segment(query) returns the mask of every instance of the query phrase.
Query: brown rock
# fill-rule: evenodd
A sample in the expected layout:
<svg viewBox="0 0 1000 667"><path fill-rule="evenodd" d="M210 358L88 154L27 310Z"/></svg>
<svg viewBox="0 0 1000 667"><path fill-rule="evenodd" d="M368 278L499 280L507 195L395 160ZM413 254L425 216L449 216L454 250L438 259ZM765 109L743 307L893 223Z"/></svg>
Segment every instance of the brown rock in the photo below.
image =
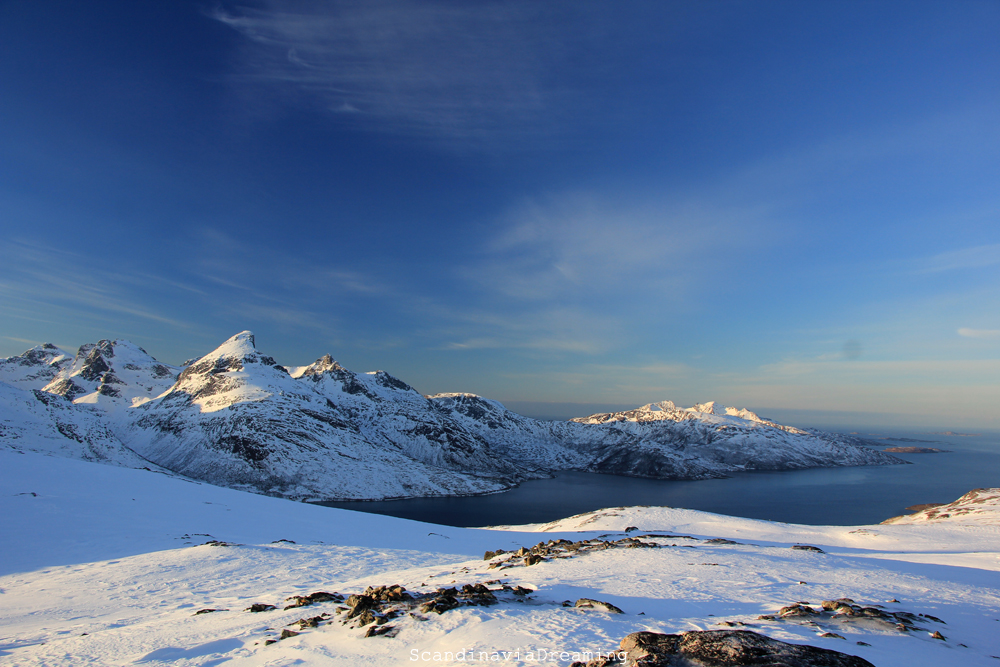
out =
<svg viewBox="0 0 1000 667"><path fill-rule="evenodd" d="M875 667L862 658L827 649L805 645L791 644L772 639L754 632L742 630L718 630L714 631L694 631L676 635L641 632L630 634L621 641L621 649L626 652L625 667L678 667L685 665L696 665L706 667Z"/></svg>

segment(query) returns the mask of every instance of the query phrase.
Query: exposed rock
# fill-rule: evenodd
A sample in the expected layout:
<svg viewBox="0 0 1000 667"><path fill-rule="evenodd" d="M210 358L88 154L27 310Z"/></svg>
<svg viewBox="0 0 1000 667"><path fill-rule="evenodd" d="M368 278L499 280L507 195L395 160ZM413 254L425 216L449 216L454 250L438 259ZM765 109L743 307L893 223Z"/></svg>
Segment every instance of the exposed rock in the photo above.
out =
<svg viewBox="0 0 1000 667"><path fill-rule="evenodd" d="M316 603L323 602L341 602L345 600L342 595L329 593L320 591L321 592L315 592L306 596L293 596L286 599L293 603L284 608L287 609L309 606Z"/></svg>
<svg viewBox="0 0 1000 667"><path fill-rule="evenodd" d="M579 598L574 605L577 608L592 609L619 614L625 613L620 608L610 603L587 598Z"/></svg>
<svg viewBox="0 0 1000 667"><path fill-rule="evenodd" d="M249 607L244 610L249 612L256 613L274 610L278 607L274 605L267 604L263 603L254 603Z"/></svg>
<svg viewBox="0 0 1000 667"><path fill-rule="evenodd" d="M810 545L806 545L798 544L790 547L795 550L799 550L808 551L819 553L826 553L821 548Z"/></svg>
<svg viewBox="0 0 1000 667"><path fill-rule="evenodd" d="M379 636L393 637L397 634L399 629L395 626L391 625L384 625L380 626L376 625L368 628L368 629L364 636L367 638Z"/></svg>
<svg viewBox="0 0 1000 667"><path fill-rule="evenodd" d="M631 634L623 639L620 646L627 656L622 664L628 667L668 667L694 666L706 667L874 667L871 663L861 658L829 649L783 642L747 630L716 630L712 631L693 631L676 635L641 632ZM614 663L605 660L602 664L592 660L587 667L596 667Z"/></svg>

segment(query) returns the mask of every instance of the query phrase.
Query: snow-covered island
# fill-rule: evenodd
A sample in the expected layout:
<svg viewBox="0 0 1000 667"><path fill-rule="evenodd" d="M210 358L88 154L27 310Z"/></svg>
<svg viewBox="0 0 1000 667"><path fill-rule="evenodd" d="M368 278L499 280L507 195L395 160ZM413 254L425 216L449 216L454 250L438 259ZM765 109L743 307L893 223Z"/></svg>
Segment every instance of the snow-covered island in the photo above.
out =
<svg viewBox="0 0 1000 667"><path fill-rule="evenodd" d="M496 401L463 392L425 396L386 372L354 373L326 355L305 367L285 367L257 350L253 334L243 331L202 357L177 367L161 363L128 340L107 340L81 346L74 355L48 344L0 361L0 448L55 454L116 465L168 471L221 486L299 500L375 499L491 493L508 489L526 479L549 477L553 471L572 470L663 479L708 479L743 471L905 463L853 436L800 429L765 420L750 411L706 403L683 409L666 400L622 413L600 414L565 422L540 421L515 414Z"/></svg>
<svg viewBox="0 0 1000 667"><path fill-rule="evenodd" d="M5 450L0 460L0 665L93 665L254 666L265 665L516 665L627 664L771 665L994 666L1000 653L1000 489L979 490L951 506L888 525L845 527L789 525L662 507L611 508L540 525L462 529L322 507L199 483L170 473L103 465L63 457ZM677 655L702 659L683 663Z"/></svg>

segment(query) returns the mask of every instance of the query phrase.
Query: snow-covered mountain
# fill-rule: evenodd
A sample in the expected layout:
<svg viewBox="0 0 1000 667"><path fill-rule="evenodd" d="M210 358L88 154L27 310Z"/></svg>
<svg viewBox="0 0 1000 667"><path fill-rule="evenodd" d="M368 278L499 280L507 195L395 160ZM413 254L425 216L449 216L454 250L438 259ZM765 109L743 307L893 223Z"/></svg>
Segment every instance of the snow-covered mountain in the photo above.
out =
<svg viewBox="0 0 1000 667"><path fill-rule="evenodd" d="M130 467L150 467L151 463L140 457L120 441L101 414L74 406L67 398L35 389L21 389L0 381L0 447L16 451L42 452L66 457Z"/></svg>
<svg viewBox="0 0 1000 667"><path fill-rule="evenodd" d="M372 426L373 418L361 419L358 395L366 395L369 413L383 403L403 413L407 402L368 398L378 395L377 388L422 397L384 374L360 381L331 361L311 365L295 379L271 358L257 352L251 332L242 332L183 370L172 388L160 396L131 410L124 437L137 452L171 470L215 484L293 498L346 498L357 499L493 492L507 488L519 478L516 466L474 450L465 452L449 442L411 434L409 440L403 423L387 408L387 423L381 428L397 436L396 440L411 445L420 438L424 447L403 447ZM356 399L334 402L327 396L336 392Z"/></svg>
<svg viewBox="0 0 1000 667"><path fill-rule="evenodd" d="M50 343L46 343L32 348L21 354L0 360L0 381L27 389L40 389L54 380L60 372L72 364L73 356Z"/></svg>
<svg viewBox="0 0 1000 667"><path fill-rule="evenodd" d="M297 499L369 499L496 492L560 469L668 479L720 478L735 471L903 463L849 436L798 429L767 421L748 411L702 404L683 410L667 400L627 412L600 414L565 422L540 421L515 414L496 401L463 392L425 396L387 372L353 373L327 354L308 366L288 369L257 350L252 332L241 332L205 356L178 367L161 364L136 345L120 339L81 346L74 358L48 344L0 362L4 391L0 393L0 445L129 465L154 465L215 484Z"/></svg>

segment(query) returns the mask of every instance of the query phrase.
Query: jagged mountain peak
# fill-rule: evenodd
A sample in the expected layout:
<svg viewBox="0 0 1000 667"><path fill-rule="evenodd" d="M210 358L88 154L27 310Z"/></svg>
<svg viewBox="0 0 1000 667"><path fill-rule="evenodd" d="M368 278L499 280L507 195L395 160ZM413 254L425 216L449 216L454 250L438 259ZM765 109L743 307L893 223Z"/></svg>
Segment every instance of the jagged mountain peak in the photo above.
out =
<svg viewBox="0 0 1000 667"><path fill-rule="evenodd" d="M338 372L345 371L344 367L339 364L330 354L325 354L314 362L295 373L293 377L302 377L318 375L330 372Z"/></svg>
<svg viewBox="0 0 1000 667"><path fill-rule="evenodd" d="M71 364L64 366L43 388L46 392L63 396L75 402L93 404L107 408L136 405L160 394L172 385L177 375L177 369L159 362L139 346L126 339L103 339L97 342L81 345Z"/></svg>
<svg viewBox="0 0 1000 667"><path fill-rule="evenodd" d="M178 379L178 383L182 384L194 377L206 374L215 374L243 370L245 364L260 364L273 367L278 366L272 357L260 354L256 348L254 334L247 330L232 336L212 351L198 359L188 363ZM284 367L277 367L284 372Z"/></svg>
<svg viewBox="0 0 1000 667"><path fill-rule="evenodd" d="M74 356L50 343L43 343L27 350L21 354L0 360L0 380L23 388L40 389L49 383L59 374L62 369L70 367Z"/></svg>
<svg viewBox="0 0 1000 667"><path fill-rule="evenodd" d="M241 357L253 355L257 353L254 334L250 330L245 330L233 336L232 336L203 358L227 356L228 357Z"/></svg>
<svg viewBox="0 0 1000 667"><path fill-rule="evenodd" d="M403 381L382 370L365 373L372 377L379 386L392 390L417 393L415 389Z"/></svg>
<svg viewBox="0 0 1000 667"><path fill-rule="evenodd" d="M256 347L253 332L243 331L229 338L214 350L186 366L180 374L175 384L164 398L171 400L193 401L206 413L244 402L263 400L289 387L288 382L296 382L290 376L286 368L277 364L273 358L259 353Z"/></svg>

